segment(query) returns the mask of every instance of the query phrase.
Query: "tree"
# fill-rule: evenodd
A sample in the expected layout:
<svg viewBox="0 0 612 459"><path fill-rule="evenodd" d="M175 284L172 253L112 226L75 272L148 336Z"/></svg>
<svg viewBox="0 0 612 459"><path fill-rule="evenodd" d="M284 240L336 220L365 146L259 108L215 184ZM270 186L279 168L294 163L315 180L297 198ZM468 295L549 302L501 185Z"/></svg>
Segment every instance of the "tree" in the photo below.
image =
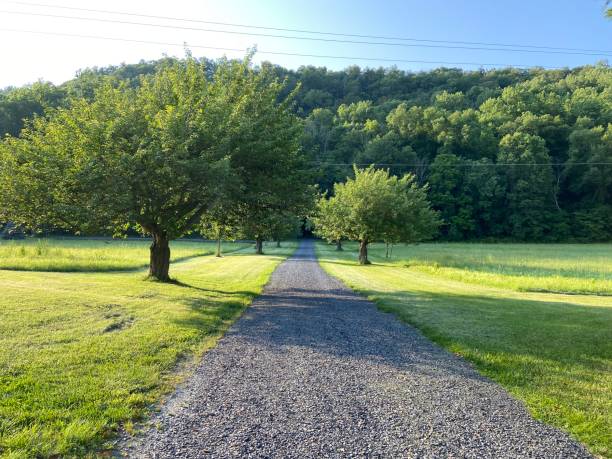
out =
<svg viewBox="0 0 612 459"><path fill-rule="evenodd" d="M475 226L472 198L467 191L466 180L467 163L459 157L452 154L439 154L431 165L428 180L430 188L429 196L434 208L440 212L444 222L441 233L444 237L453 240L463 240L473 233Z"/></svg>
<svg viewBox="0 0 612 459"><path fill-rule="evenodd" d="M202 217L201 224L199 228L200 233L205 236L216 241L216 257L222 257L222 241L228 237L233 240L239 238L239 233L232 208L234 204L231 200L226 199L215 206L207 211Z"/></svg>
<svg viewBox="0 0 612 459"><path fill-rule="evenodd" d="M322 196L317 202L315 214L312 219L314 224L314 234L324 239L331 243L336 243L336 250L342 251L342 240L346 238L349 230L346 226L350 208L344 206L335 196L329 198Z"/></svg>
<svg viewBox="0 0 612 459"><path fill-rule="evenodd" d="M66 92L62 89L50 83L40 81L33 84L20 88L13 88L8 91L0 91L0 139L7 134L14 136L18 135L21 130L24 126L24 120L37 115L42 115L46 110L60 106L65 103Z"/></svg>
<svg viewBox="0 0 612 459"><path fill-rule="evenodd" d="M498 162L504 165L504 173L508 214L507 220L509 233L512 237L521 240L541 240L549 237L555 221L553 190L553 176L550 158L544 140L538 136L518 132L504 136L501 141Z"/></svg>
<svg viewBox="0 0 612 459"><path fill-rule="evenodd" d="M256 155L271 144L276 156L280 155L275 139L288 137L288 132L262 129L277 103L279 85L270 82L250 68L250 58L243 61L221 61L209 80L206 67L195 59L190 57L161 67L153 76L143 77L137 88L107 84L97 90L93 101L75 100L68 109L60 109L46 117L37 119L23 132L20 139L9 138L2 147L2 203L8 205L8 218L32 228L45 224L81 232L123 232L132 226L152 236L149 273L152 278L169 282L170 241L192 231L207 211L226 198L239 185L250 191L250 183L243 183L244 170L252 170L251 164L241 164L246 150ZM269 167L264 161L258 169Z"/></svg>
<svg viewBox="0 0 612 459"><path fill-rule="evenodd" d="M605 128L600 126L589 129L576 129L570 137L569 157L565 171L566 177L572 177L568 188L580 199L582 205L594 204L601 205L612 202L612 167L609 163L612 158L612 123Z"/></svg>
<svg viewBox="0 0 612 459"><path fill-rule="evenodd" d="M344 183L337 183L334 187L334 196L326 203L319 202L319 214L317 219L327 225L336 226L337 234L345 234L348 239L360 241L359 264L369 264L368 253L368 244L375 241L400 242L415 242L433 237L440 223L437 213L431 209L426 193L426 188L417 186L413 175L407 174L402 178L391 176L387 170L377 170L372 167L361 169L354 167L355 178L350 178ZM332 231L323 226L322 231L329 236L333 237Z"/></svg>

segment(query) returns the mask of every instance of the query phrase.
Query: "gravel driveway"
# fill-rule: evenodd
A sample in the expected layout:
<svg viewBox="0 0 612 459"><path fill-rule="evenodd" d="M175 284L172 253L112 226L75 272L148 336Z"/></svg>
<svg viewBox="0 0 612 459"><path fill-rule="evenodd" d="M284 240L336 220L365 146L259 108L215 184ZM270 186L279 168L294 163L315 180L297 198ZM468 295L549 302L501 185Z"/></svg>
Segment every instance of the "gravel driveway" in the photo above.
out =
<svg viewBox="0 0 612 459"><path fill-rule="evenodd" d="M469 364L433 344L412 328L377 310L375 306L323 272L316 262L313 242L304 241L294 256L279 266L265 290L212 351L207 352L195 372L151 420L152 427L138 438L124 442L121 453L131 457L169 458L186 457L245 457L272 458L371 457L576 458L591 457L582 446L563 433L533 420L521 403L513 399L498 385L480 376Z"/></svg>

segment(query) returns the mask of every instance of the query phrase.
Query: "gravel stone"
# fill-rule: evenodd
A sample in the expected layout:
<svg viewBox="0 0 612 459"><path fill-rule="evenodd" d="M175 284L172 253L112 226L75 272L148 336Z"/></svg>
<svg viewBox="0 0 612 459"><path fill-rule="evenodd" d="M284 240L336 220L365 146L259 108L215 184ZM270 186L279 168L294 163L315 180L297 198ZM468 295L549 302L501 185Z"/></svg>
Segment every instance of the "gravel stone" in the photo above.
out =
<svg viewBox="0 0 612 459"><path fill-rule="evenodd" d="M592 458L583 446L564 433L534 420L521 402L514 399L497 384L479 375L469 363L432 343L413 328L403 324L325 273L316 262L313 241L303 241L296 254L278 267L264 291L211 351L204 355L195 372L158 411L140 436L123 439L118 455L146 458L380 458L384 457L421 458Z"/></svg>

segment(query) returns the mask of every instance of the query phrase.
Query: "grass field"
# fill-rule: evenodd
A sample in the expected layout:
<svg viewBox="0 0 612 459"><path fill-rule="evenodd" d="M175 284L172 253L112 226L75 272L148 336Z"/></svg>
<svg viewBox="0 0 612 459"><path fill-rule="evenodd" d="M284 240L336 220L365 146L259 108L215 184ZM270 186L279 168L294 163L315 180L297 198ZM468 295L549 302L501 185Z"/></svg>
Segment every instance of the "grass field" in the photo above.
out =
<svg viewBox="0 0 612 459"><path fill-rule="evenodd" d="M287 248L266 247L266 255L260 257L243 250L220 259L212 256L190 258L171 267L171 273L180 284L163 284L144 280L144 271L124 272L48 272L0 270L0 450L0 456L14 458L61 456L81 456L108 448L114 432L123 424L129 431L134 421L142 417L150 405L173 388L194 358L212 346L230 324L261 289L278 263L294 250L296 244L285 244ZM125 259L105 248L108 263L102 266L128 266L128 262L138 265L146 254L146 246L130 246L131 253ZM84 246L68 246L56 253L79 254L78 261L86 264L89 247L99 251L98 245L89 242ZM178 252L190 257L201 252L201 244L180 245ZM66 260L52 259L60 267L70 266Z"/></svg>
<svg viewBox="0 0 612 459"><path fill-rule="evenodd" d="M72 238L70 239L33 239L6 241L0 240L0 269L11 270L40 271L86 272L133 270L148 266L150 240L123 240L119 239L87 240ZM183 240L171 242L171 256L173 262L184 260L191 257L207 255L215 253L216 246L215 242L190 241ZM226 253L249 246L244 243L223 242L223 251Z"/></svg>
<svg viewBox="0 0 612 459"><path fill-rule="evenodd" d="M394 248L393 258L386 261L407 267L411 270L451 280L523 291L558 293L612 295L612 244L598 244L583 245L575 244L471 244L458 243L454 244L424 244L409 246L401 246ZM375 255L383 256L382 247L374 248Z"/></svg>
<svg viewBox="0 0 612 459"><path fill-rule="evenodd" d="M319 243L317 250L323 268L375 302L385 311L394 313L402 320L415 326L435 342L473 362L482 373L497 381L525 403L536 418L565 430L587 445L594 454L612 458L612 296L612 253L612 245L431 244L395 247L392 260L384 259L384 245L373 245L370 250L373 266L356 265L357 246L347 243L345 252L336 252L333 247Z"/></svg>

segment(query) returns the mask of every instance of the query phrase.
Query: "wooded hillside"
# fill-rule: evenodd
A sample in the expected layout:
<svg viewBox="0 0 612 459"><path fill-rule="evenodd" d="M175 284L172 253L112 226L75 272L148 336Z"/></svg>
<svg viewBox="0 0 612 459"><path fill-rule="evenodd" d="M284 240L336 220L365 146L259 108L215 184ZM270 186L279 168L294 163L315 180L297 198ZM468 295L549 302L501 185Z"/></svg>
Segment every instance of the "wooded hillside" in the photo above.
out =
<svg viewBox="0 0 612 459"><path fill-rule="evenodd" d="M330 71L324 68L304 67L294 71L264 63L279 79L287 79L286 94L299 85L294 109L304 122L302 142L307 167L322 190L331 190L333 183L352 175L352 164L364 166L372 164L398 174L413 172L421 184L429 183L429 198L444 220L440 237L447 240L506 239L533 241L604 241L612 239L612 70L604 64L570 70L514 69L471 71L445 69L416 73L390 69L365 69L350 67L342 71ZM75 98L92 98L96 88L105 80L123 80L138 87L140 74L152 74L162 61L80 71L76 78L59 86L41 82L23 88L8 88L0 92L0 134L18 136L24 120L59 106L69 106Z"/></svg>

